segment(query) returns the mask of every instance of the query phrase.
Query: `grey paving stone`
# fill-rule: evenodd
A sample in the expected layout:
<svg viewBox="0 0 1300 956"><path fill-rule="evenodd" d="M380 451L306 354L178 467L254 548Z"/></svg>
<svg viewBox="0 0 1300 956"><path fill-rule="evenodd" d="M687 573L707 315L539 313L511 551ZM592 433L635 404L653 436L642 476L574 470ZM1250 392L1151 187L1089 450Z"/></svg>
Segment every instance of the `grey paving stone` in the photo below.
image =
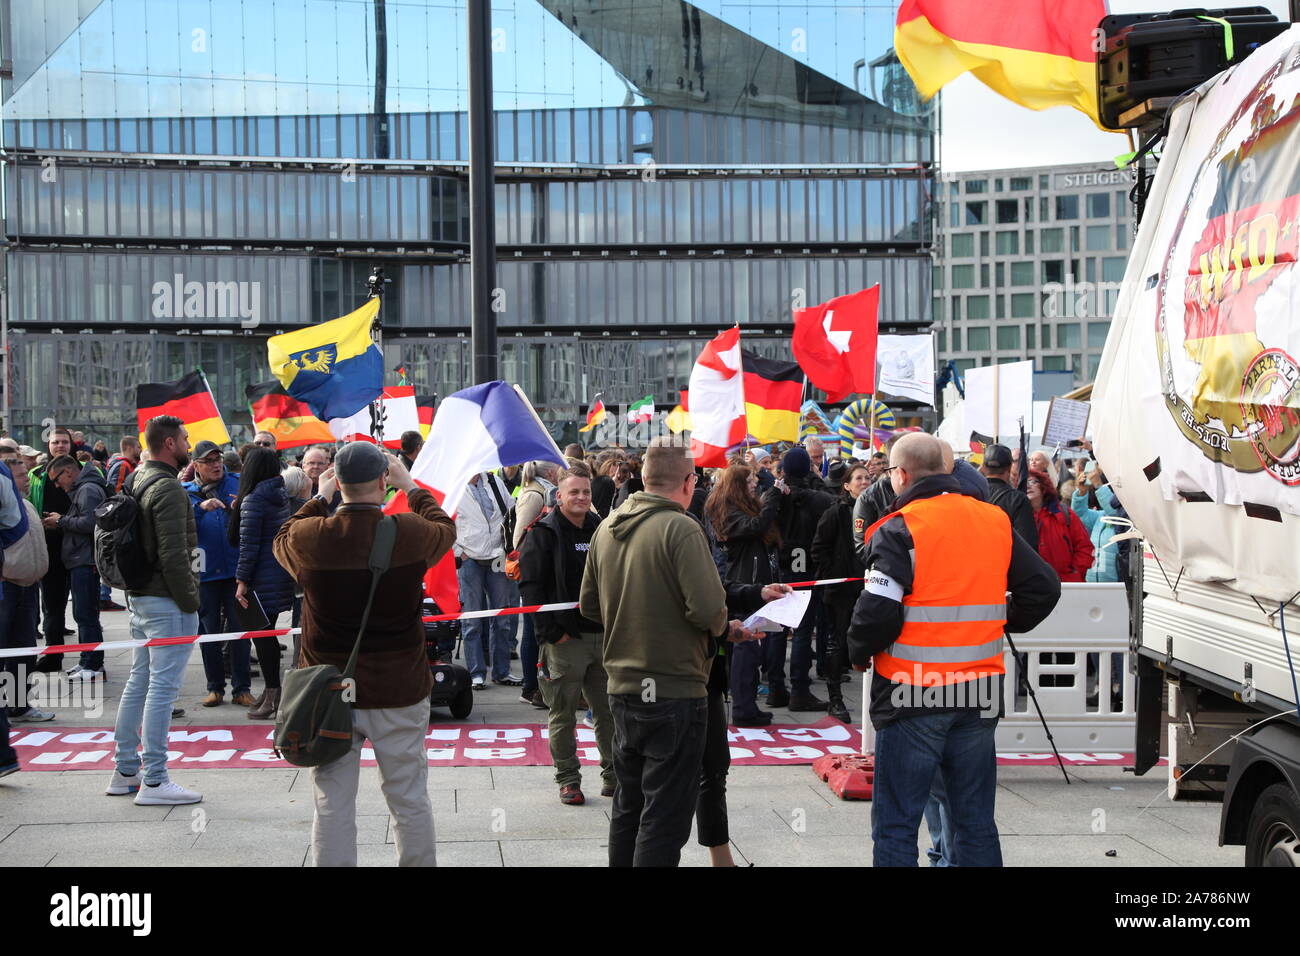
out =
<svg viewBox="0 0 1300 956"><path fill-rule="evenodd" d="M1064 867L1145 867L1174 865L1174 861L1127 835L1110 833L1087 835L1005 835L1001 841L1004 866ZM1116 850L1116 857L1106 857L1106 850Z"/></svg>

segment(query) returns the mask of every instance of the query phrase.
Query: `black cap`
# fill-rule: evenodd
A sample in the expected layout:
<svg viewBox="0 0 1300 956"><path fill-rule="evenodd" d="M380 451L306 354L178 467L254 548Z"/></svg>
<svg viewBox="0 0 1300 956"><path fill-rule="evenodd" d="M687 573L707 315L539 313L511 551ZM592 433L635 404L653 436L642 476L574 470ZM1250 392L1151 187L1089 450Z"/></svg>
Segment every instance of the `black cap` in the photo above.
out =
<svg viewBox="0 0 1300 956"><path fill-rule="evenodd" d="M1006 445L997 444L987 445L984 454L984 464L986 468L998 471L1008 469L1012 466L1012 457L1010 449Z"/></svg>
<svg viewBox="0 0 1300 956"><path fill-rule="evenodd" d="M220 447L214 442L210 440L202 440L195 445L191 455L192 460L197 461L206 457L215 451L220 453Z"/></svg>
<svg viewBox="0 0 1300 956"><path fill-rule="evenodd" d="M344 446L338 453L334 463L335 475L341 484L362 484L373 481L383 475L389 465L388 457L377 445L363 441L354 441Z"/></svg>

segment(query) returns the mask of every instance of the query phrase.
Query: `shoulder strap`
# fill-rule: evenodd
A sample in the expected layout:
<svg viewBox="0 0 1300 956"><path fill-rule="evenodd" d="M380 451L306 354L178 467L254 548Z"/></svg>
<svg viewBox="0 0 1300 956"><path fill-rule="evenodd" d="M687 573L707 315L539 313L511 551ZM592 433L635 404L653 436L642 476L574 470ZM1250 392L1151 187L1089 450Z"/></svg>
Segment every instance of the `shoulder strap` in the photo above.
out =
<svg viewBox="0 0 1300 956"><path fill-rule="evenodd" d="M397 522L395 516L387 515L382 517L375 530L375 535L368 561L368 567L371 573L371 584L361 621L358 635L343 674L348 679L354 675L360 644L365 632L379 579L389 568L395 542Z"/></svg>
<svg viewBox="0 0 1300 956"><path fill-rule="evenodd" d="M123 490L138 501L142 501L144 495L148 488L163 478L167 477L166 472L156 472L150 475L140 482L138 489L135 479L140 473L133 470L123 484Z"/></svg>
<svg viewBox="0 0 1300 956"><path fill-rule="evenodd" d="M490 473L483 473L483 479L487 484L502 514L503 518L508 517L509 511L501 494L496 481L495 476Z"/></svg>

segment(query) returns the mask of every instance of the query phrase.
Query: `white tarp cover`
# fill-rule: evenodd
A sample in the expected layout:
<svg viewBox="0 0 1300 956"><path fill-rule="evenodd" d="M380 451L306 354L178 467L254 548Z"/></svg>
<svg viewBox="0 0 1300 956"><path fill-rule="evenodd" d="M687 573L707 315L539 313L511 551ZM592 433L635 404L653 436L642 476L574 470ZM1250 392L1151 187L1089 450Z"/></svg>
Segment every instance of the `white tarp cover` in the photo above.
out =
<svg viewBox="0 0 1300 956"><path fill-rule="evenodd" d="M1300 360L1300 279L1295 268L1300 241L1300 28L1292 27L1176 106L1095 384L1093 427L1098 458L1120 499L1161 560L1199 581L1220 581L1261 600L1286 601L1300 589ZM1281 522L1248 515L1249 511L1281 516Z"/></svg>

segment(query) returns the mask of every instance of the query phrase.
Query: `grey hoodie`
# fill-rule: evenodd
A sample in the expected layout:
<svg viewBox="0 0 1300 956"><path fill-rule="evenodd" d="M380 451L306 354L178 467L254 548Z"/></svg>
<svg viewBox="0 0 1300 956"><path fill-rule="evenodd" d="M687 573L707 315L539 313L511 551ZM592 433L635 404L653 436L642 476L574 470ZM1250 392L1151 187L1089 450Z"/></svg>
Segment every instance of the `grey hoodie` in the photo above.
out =
<svg viewBox="0 0 1300 956"><path fill-rule="evenodd" d="M61 516L57 526L63 532L61 550L62 562L67 569L94 564L93 536L95 527L94 510L107 498L107 484L98 467L91 462L84 465L69 493L71 504L68 514Z"/></svg>
<svg viewBox="0 0 1300 956"><path fill-rule="evenodd" d="M726 596L701 526L670 499L645 491L635 493L599 527L591 542L581 588L580 609L583 616L604 627L604 659L610 694L639 695L644 701L706 697L711 655L717 650L712 638L722 635L727 623Z"/></svg>

